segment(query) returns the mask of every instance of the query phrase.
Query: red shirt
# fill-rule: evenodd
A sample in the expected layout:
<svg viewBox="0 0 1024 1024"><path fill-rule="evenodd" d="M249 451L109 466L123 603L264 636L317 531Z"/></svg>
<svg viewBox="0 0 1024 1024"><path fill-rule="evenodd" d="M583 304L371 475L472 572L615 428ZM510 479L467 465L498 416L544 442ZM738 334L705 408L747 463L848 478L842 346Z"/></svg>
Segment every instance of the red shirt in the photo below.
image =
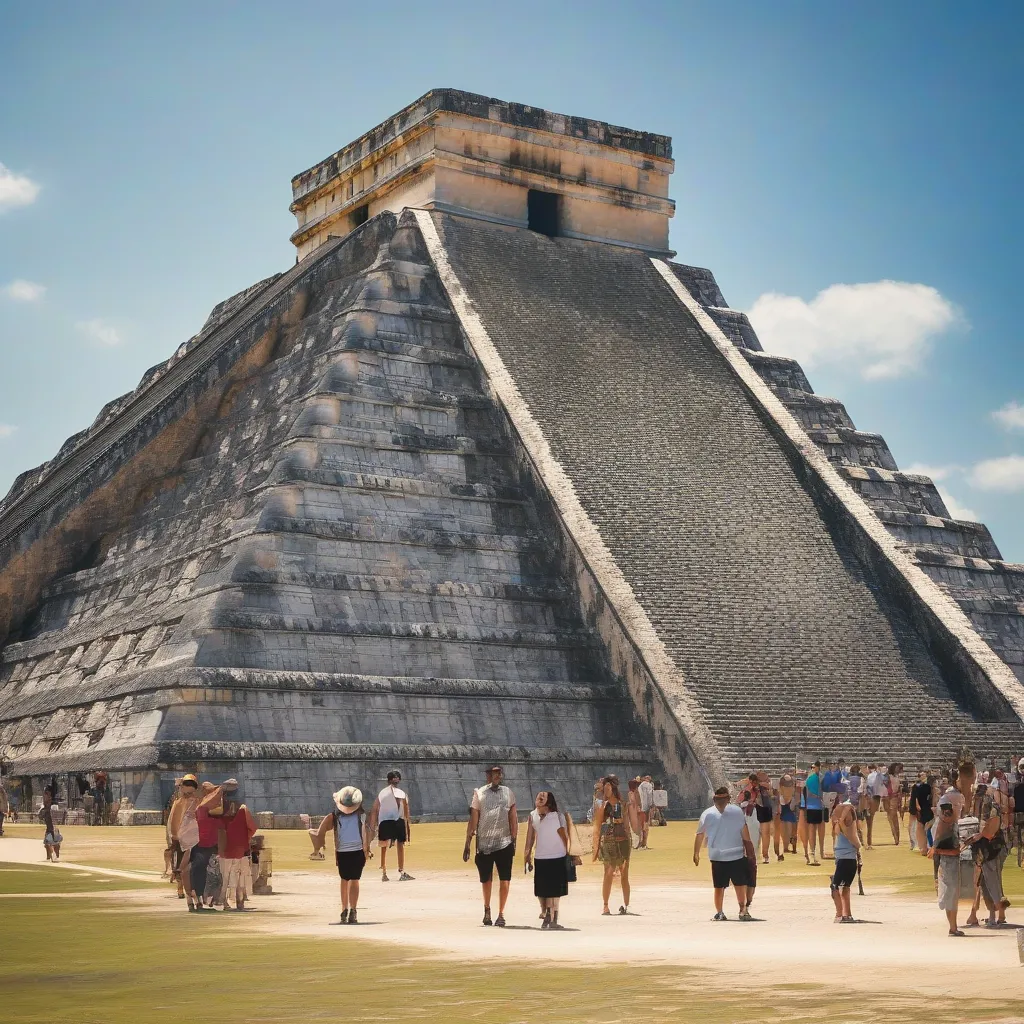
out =
<svg viewBox="0 0 1024 1024"><path fill-rule="evenodd" d="M196 811L196 817L199 833L198 847L216 847L218 843L218 833L222 825L222 819L210 816L208 808L200 806Z"/></svg>
<svg viewBox="0 0 1024 1024"><path fill-rule="evenodd" d="M225 818L226 843L223 858L228 859L238 859L248 856L250 851L250 840L255 831L249 827L248 814L243 810L241 810L231 818Z"/></svg>

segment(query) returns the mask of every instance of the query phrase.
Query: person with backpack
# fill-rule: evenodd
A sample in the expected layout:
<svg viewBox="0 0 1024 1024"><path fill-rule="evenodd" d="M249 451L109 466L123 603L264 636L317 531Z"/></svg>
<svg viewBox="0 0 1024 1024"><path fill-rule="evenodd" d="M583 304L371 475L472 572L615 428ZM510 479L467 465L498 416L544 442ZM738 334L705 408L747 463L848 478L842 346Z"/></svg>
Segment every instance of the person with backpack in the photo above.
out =
<svg viewBox="0 0 1024 1024"><path fill-rule="evenodd" d="M323 847L327 830L333 831L336 864L340 880L340 893L341 907L340 924L358 925L357 909L362 872L367 860L373 856L370 846L370 831L366 826L362 792L354 786L344 786L332 795L333 805L322 820L317 830L310 830L316 851Z"/></svg>

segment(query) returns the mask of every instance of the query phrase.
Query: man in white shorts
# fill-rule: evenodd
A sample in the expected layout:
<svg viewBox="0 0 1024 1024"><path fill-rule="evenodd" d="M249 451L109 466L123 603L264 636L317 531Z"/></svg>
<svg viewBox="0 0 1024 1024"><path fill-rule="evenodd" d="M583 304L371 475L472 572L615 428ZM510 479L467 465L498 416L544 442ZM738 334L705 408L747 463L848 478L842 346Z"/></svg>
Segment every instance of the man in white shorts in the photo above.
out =
<svg viewBox="0 0 1024 1024"><path fill-rule="evenodd" d="M377 827L383 882L389 881L386 868L386 852L391 843L397 844L397 855L400 881L415 880L405 870L405 844L411 840L410 815L407 794L400 788L401 774L395 769L386 774L388 784L377 796L370 815L370 828Z"/></svg>

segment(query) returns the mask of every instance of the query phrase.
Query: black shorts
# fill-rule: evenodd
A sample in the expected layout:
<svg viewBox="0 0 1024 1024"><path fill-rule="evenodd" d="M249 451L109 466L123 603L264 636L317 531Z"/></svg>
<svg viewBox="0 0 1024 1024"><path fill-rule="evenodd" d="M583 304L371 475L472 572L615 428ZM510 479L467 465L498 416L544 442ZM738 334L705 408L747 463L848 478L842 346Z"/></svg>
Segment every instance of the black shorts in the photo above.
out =
<svg viewBox="0 0 1024 1024"><path fill-rule="evenodd" d="M750 864L746 856L738 859L729 861L711 861L713 885L715 889L725 889L731 884L738 886L746 886L750 884Z"/></svg>
<svg viewBox="0 0 1024 1024"><path fill-rule="evenodd" d="M336 862L339 875L342 880L359 880L366 862L366 856L362 849L353 851L336 852Z"/></svg>
<svg viewBox="0 0 1024 1024"><path fill-rule="evenodd" d="M826 819L824 816L825 813L823 809L805 809L807 825L818 825L823 824Z"/></svg>
<svg viewBox="0 0 1024 1024"><path fill-rule="evenodd" d="M391 820L384 820L379 823L378 834L378 838L379 842L384 843L390 841L402 843L407 841L406 827L404 819L395 819Z"/></svg>
<svg viewBox="0 0 1024 1024"><path fill-rule="evenodd" d="M510 844L504 848L493 853L477 853L475 859L481 884L492 881L494 867L496 867L500 881L511 881L514 852L514 846Z"/></svg>
<svg viewBox="0 0 1024 1024"><path fill-rule="evenodd" d="M831 890L835 891L842 888L847 888L851 887L857 872L857 863L856 859L840 859L835 862L835 870L831 880Z"/></svg>
<svg viewBox="0 0 1024 1024"><path fill-rule="evenodd" d="M771 823L773 819L773 809L770 807L765 807L758 805L755 808L756 816L758 823L761 824Z"/></svg>

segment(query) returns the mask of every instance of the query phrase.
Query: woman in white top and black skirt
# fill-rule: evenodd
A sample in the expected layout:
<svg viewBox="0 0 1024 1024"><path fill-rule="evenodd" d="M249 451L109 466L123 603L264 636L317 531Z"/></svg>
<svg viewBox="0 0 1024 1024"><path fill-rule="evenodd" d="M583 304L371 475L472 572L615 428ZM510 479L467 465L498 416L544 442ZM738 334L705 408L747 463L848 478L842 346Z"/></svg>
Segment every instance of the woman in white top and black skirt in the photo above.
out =
<svg viewBox="0 0 1024 1024"><path fill-rule="evenodd" d="M562 930L563 926L558 923L559 899L568 894L568 865L567 860L570 850L567 816L559 812L553 793L542 791L537 794L535 809L529 815L525 855L526 867L535 869L534 892L540 902L543 920L541 928ZM536 845L536 858L532 857Z"/></svg>

